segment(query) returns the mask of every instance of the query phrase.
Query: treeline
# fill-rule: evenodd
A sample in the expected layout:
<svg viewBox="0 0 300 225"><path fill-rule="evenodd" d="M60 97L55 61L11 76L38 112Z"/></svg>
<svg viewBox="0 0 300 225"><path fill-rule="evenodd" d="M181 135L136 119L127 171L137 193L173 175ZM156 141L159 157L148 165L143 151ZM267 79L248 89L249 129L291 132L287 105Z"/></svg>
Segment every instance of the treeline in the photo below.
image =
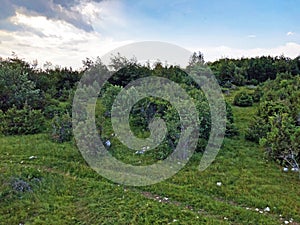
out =
<svg viewBox="0 0 300 225"><path fill-rule="evenodd" d="M263 57L249 58L233 59L225 58L212 62L206 63L211 69L216 76L222 86L231 86L231 84L240 86L245 85L256 85L269 79L274 80L277 76L277 74L284 73L289 73L294 76L295 75L300 74L300 55L294 59L282 56L273 57L269 56L261 56Z"/></svg>

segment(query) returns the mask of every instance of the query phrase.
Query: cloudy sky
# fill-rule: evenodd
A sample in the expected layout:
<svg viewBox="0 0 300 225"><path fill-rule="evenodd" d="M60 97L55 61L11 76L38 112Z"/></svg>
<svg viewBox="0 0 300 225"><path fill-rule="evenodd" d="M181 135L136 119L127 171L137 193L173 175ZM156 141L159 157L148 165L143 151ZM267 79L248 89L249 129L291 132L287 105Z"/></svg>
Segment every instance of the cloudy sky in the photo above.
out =
<svg viewBox="0 0 300 225"><path fill-rule="evenodd" d="M293 58L300 55L300 28L299 24L300 18L300 0L294 0L191 0L41 0L0 0L0 57L7 58L14 52L20 57L28 61L38 59L39 65L49 61L56 65L69 66L76 68L82 66L82 60L88 57L93 58L97 56L101 56L109 51L121 46L138 41L162 41L178 45L193 51L202 51L207 62L223 57L234 57L268 55L278 55L282 54Z"/></svg>

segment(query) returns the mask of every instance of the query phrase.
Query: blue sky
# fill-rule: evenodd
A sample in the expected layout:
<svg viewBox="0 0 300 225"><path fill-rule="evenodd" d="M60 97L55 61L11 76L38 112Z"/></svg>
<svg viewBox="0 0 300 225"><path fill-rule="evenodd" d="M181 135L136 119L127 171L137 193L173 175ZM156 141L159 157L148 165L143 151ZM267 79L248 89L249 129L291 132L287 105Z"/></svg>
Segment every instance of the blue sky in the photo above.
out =
<svg viewBox="0 0 300 225"><path fill-rule="evenodd" d="M300 0L266 0L262 1L254 0L250 1L228 0L175 0L171 1L161 0L108 0L26 0L22 1L12 0L1 0L0 19L0 57L9 57L12 51L16 52L21 58L28 60L38 59L41 64L47 61L60 65L77 67L81 65L81 60L86 58L99 56L119 46L137 41L145 41L149 40L170 42L179 45L192 51L202 51L206 60L213 60L223 57L234 57L268 55L276 55L283 54L293 58L300 54L300 28L299 24L300 18Z"/></svg>

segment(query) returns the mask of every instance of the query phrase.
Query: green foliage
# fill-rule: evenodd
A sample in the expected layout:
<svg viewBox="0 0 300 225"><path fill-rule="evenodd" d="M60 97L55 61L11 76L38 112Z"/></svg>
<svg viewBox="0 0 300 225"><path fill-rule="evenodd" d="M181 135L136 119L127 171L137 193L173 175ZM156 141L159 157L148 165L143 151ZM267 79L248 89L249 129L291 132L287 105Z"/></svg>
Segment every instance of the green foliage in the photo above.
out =
<svg viewBox="0 0 300 225"><path fill-rule="evenodd" d="M43 115L40 110L32 110L29 106L25 105L22 109L17 109L14 105L13 107L9 109L4 113L0 110L0 130L3 134L8 135L32 134L38 133L43 131L45 128L44 124L45 120Z"/></svg>
<svg viewBox="0 0 300 225"><path fill-rule="evenodd" d="M259 118L258 116L254 118L252 122L249 126L247 130L246 129L245 139L251 141L258 143L259 143L260 139L266 137L266 136L270 129L270 127L268 123L260 117Z"/></svg>
<svg viewBox="0 0 300 225"><path fill-rule="evenodd" d="M29 73L33 72L27 64L22 61L18 59L9 59L5 61L0 61L0 108L4 111L6 111L14 105L18 109L23 108L25 104L29 105L32 108L37 109L41 109L42 104L43 96L42 92L37 88L34 82L29 79Z"/></svg>
<svg viewBox="0 0 300 225"><path fill-rule="evenodd" d="M298 156L300 152L298 135L299 135L295 128L294 123L291 117L288 114L284 113L270 118L270 126L271 124L270 130L267 134L266 138L262 138L260 142L267 150L267 152L271 158L282 161L291 154Z"/></svg>
<svg viewBox="0 0 300 225"><path fill-rule="evenodd" d="M294 155L299 159L299 136L297 124L297 120L300 110L300 102L299 98L300 94L300 77L298 76L293 77L289 74L285 73L280 75L273 81L268 81L260 88L260 92L263 93L258 110L257 115L250 125L245 137L247 139L252 141L259 142L264 146L269 156L273 159L281 162L282 164L290 155Z"/></svg>
<svg viewBox="0 0 300 225"><path fill-rule="evenodd" d="M72 140L71 139L73 134L72 131L72 120L69 114L67 113L64 114L60 116L56 115L52 120L52 122L51 139L56 142L61 143Z"/></svg>
<svg viewBox="0 0 300 225"><path fill-rule="evenodd" d="M250 106L254 105L253 104L253 100L250 94L249 95L246 91L242 91L238 93L237 93L234 98L234 105L239 106L245 107Z"/></svg>
<svg viewBox="0 0 300 225"><path fill-rule="evenodd" d="M278 73L283 73L287 72L293 75L300 74L300 70L299 57L292 59L282 56L277 57L265 56L261 56L263 57L234 59L224 58L208 64L216 76L222 86L227 82L237 85L252 84L253 86L266 81L269 79L275 79Z"/></svg>
<svg viewBox="0 0 300 225"><path fill-rule="evenodd" d="M253 102L257 103L257 101L258 103L263 95L263 92L261 87L259 85L255 90L253 94L252 92L252 96L251 94L253 101Z"/></svg>

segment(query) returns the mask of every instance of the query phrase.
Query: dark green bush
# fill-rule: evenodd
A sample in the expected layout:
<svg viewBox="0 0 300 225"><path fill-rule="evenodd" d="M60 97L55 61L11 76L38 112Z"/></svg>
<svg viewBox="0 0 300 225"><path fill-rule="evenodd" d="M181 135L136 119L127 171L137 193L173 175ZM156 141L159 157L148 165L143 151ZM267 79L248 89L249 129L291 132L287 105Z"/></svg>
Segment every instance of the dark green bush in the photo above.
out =
<svg viewBox="0 0 300 225"><path fill-rule="evenodd" d="M231 137L239 135L239 131L236 126L232 123L227 122L226 124L226 128L225 135L227 137Z"/></svg>
<svg viewBox="0 0 300 225"><path fill-rule="evenodd" d="M29 107L30 106L25 105L21 110L17 109L14 105L13 107L9 109L4 113L1 110L0 117L0 130L3 134L8 135L31 134L42 132L45 127L44 128L45 121L44 117L40 110L34 110Z"/></svg>
<svg viewBox="0 0 300 225"><path fill-rule="evenodd" d="M297 125L300 101L300 93L299 89L300 85L300 76L291 77L289 74L279 74L277 78L273 81L267 81L264 85L260 87L261 96L260 97L260 104L256 116L246 132L245 139L259 143L266 148L266 153L274 160L278 161L282 164L286 163L292 154L299 162L300 154L300 131Z"/></svg>
<svg viewBox="0 0 300 225"><path fill-rule="evenodd" d="M266 137L270 127L263 119L259 117L255 117L252 122L249 126L247 130L245 135L245 139L251 141L258 143L260 139Z"/></svg>
<svg viewBox="0 0 300 225"><path fill-rule="evenodd" d="M51 139L56 142L62 143L71 140L73 134L72 131L72 120L69 114L67 113L66 113L61 116L56 115L52 120L52 126Z"/></svg>
<svg viewBox="0 0 300 225"><path fill-rule="evenodd" d="M245 107L248 106L252 106L253 104L253 100L251 96L251 94L250 96L247 92L243 91L242 91L237 94L236 95L234 99L234 105L239 106Z"/></svg>

